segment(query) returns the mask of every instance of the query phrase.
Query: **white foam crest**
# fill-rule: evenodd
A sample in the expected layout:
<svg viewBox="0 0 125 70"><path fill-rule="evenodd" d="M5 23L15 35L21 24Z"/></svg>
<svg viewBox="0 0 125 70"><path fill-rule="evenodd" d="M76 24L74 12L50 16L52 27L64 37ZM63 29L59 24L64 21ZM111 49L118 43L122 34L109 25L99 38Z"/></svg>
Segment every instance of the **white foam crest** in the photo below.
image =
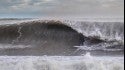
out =
<svg viewBox="0 0 125 70"><path fill-rule="evenodd" d="M70 26L74 29L78 31L78 32L83 34L84 35L88 37L94 37L92 36L96 37L95 36L100 38L101 39L111 41L115 41L116 40L124 44L124 22L97 22L83 21L74 21L67 20L63 21L63 22Z"/></svg>

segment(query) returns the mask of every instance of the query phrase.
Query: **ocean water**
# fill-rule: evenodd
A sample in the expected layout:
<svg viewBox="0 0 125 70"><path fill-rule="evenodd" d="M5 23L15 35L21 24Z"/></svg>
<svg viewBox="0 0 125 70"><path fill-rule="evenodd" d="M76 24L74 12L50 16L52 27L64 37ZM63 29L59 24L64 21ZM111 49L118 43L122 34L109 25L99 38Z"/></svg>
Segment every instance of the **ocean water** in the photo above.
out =
<svg viewBox="0 0 125 70"><path fill-rule="evenodd" d="M120 21L116 19L111 19L111 18L107 20L105 18L102 22L102 18L97 20L97 19L90 20L90 19L61 19L54 19L56 18L48 19L44 18L42 19L1 19L0 22L0 69L3 70L124 70L124 21Z"/></svg>
<svg viewBox="0 0 125 70"><path fill-rule="evenodd" d="M0 56L0 66L1 70L124 70L124 57L111 57L107 56L95 57L88 54L84 55L86 56Z"/></svg>

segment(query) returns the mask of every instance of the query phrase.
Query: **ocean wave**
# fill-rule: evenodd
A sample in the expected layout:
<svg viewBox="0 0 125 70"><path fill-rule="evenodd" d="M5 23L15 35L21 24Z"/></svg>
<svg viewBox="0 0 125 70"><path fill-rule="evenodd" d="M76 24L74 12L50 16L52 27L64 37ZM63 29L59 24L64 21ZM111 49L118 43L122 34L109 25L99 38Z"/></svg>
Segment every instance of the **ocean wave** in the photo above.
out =
<svg viewBox="0 0 125 70"><path fill-rule="evenodd" d="M26 21L14 24L8 24L10 23L4 25L0 25L0 53L3 54L8 55L6 54L12 55L17 53L18 56L18 54L39 55L75 55L73 54L76 50L80 50L78 49L85 51L89 50L90 51L94 50L112 51L124 51L124 23L122 22L89 22L81 21L59 20L61 21L55 20L35 20L31 21Z"/></svg>

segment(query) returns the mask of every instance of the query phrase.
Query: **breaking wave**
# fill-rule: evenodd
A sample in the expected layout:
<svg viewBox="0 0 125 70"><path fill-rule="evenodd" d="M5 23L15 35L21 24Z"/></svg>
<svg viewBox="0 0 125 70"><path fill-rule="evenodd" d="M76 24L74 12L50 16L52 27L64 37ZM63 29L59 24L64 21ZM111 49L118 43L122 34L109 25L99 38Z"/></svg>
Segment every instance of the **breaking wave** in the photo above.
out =
<svg viewBox="0 0 125 70"><path fill-rule="evenodd" d="M124 48L124 22L98 22L80 21L61 20L60 21L52 20L36 20L34 21L22 22L14 24L10 24L0 25L0 54L7 55L80 55L84 53L86 51L96 51L97 53L101 51L106 52L119 52L123 54Z"/></svg>

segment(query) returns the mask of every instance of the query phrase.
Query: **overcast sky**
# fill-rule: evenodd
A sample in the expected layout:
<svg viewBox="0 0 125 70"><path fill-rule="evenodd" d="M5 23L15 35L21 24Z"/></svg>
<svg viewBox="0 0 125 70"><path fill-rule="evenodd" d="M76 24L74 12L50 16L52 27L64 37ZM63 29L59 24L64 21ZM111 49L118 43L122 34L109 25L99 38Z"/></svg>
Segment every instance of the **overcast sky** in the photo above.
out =
<svg viewBox="0 0 125 70"><path fill-rule="evenodd" d="M51 16L78 16L82 17L87 16L108 16L123 17L124 13L124 0L0 0L0 17L34 17Z"/></svg>

